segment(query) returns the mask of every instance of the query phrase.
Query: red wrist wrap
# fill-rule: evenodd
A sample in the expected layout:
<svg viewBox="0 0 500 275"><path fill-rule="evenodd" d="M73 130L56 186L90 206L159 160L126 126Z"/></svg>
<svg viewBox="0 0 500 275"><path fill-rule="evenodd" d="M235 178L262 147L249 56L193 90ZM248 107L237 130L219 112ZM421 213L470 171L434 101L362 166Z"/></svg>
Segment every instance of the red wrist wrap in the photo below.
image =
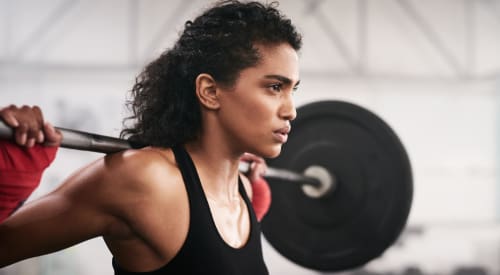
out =
<svg viewBox="0 0 500 275"><path fill-rule="evenodd" d="M253 192L252 203L253 208L258 220L261 221L268 211L270 207L271 203L271 191L269 186L267 182L264 178L259 178L259 179L251 183Z"/></svg>
<svg viewBox="0 0 500 275"><path fill-rule="evenodd" d="M25 201L39 184L43 171L48 167L55 157L58 147L47 147L40 145L36 145L30 148L21 147L9 141L4 140L0 140L0 222L7 218L11 214Z"/></svg>

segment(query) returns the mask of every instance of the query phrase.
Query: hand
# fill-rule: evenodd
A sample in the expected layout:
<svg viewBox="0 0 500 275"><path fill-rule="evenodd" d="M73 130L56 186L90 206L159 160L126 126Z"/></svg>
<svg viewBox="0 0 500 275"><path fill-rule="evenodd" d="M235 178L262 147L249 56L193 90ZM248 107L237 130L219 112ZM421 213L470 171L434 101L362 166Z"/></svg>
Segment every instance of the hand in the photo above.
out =
<svg viewBox="0 0 500 275"><path fill-rule="evenodd" d="M8 125L14 129L15 142L19 145L27 147L32 147L37 143L49 146L58 146L61 142L62 138L62 134L49 123L44 121L41 109L37 106L30 107L25 105L20 108L14 105L10 105L10 106L0 109L0 118Z"/></svg>
<svg viewBox="0 0 500 275"><path fill-rule="evenodd" d="M253 195L252 198L252 205L258 221L260 222L267 213L270 207L272 199L271 196L271 190L267 182L263 177L265 175L267 168L265 161L262 157L247 153L246 153L239 159L242 161L250 162L250 168L248 173L247 171L247 176L251 182Z"/></svg>
<svg viewBox="0 0 500 275"><path fill-rule="evenodd" d="M33 107L23 106L19 108L13 105L0 109L0 119L14 130L15 143L5 140L0 140L0 177L0 192L3 198L0 202L0 223L14 212L31 194L38 186L43 172L50 164L54 159L59 145L62 139L61 133L48 123L44 122L42 113L39 107L35 106Z"/></svg>
<svg viewBox="0 0 500 275"><path fill-rule="evenodd" d="M264 159L263 158L253 154L249 153L245 153L240 159L242 161L249 162L250 164L250 168L246 175L252 183L258 180L264 176L267 170L267 165Z"/></svg>

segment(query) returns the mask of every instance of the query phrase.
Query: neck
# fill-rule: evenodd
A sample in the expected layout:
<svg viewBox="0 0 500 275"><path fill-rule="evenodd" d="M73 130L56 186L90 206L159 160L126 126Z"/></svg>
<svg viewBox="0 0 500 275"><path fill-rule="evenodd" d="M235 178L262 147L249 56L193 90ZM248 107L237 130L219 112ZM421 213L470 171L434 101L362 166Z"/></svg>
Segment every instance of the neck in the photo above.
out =
<svg viewBox="0 0 500 275"><path fill-rule="evenodd" d="M207 197L216 201L229 203L239 199L238 179L239 175L239 159L241 155L230 151L229 148L225 147L223 142L214 142L207 138L202 138L196 141L188 143L185 146L195 164L204 190Z"/></svg>

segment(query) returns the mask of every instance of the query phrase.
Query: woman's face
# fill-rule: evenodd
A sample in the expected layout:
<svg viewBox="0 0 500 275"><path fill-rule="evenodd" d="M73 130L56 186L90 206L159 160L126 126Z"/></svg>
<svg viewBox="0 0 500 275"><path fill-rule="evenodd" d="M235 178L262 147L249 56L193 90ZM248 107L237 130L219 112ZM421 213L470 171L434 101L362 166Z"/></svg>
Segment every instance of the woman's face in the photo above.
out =
<svg viewBox="0 0 500 275"><path fill-rule="evenodd" d="M259 63L255 66L242 70L234 86L219 93L220 99L219 119L223 129L229 136L233 146L238 149L265 157L275 157L279 155L282 145L286 142L290 128L290 121L296 117L296 111L293 98L293 93L299 82L299 73L298 56L295 50L287 43L271 46L257 46L261 58Z"/></svg>

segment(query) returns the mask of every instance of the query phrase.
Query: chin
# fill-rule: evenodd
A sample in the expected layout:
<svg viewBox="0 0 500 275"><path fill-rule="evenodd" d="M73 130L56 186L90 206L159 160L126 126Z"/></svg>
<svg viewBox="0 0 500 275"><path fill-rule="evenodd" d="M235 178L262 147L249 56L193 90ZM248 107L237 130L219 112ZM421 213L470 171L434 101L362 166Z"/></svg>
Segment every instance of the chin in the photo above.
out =
<svg viewBox="0 0 500 275"><path fill-rule="evenodd" d="M266 150L261 152L259 155L265 158L275 158L279 156L281 152L282 146L281 148L281 144L278 146L274 146Z"/></svg>

